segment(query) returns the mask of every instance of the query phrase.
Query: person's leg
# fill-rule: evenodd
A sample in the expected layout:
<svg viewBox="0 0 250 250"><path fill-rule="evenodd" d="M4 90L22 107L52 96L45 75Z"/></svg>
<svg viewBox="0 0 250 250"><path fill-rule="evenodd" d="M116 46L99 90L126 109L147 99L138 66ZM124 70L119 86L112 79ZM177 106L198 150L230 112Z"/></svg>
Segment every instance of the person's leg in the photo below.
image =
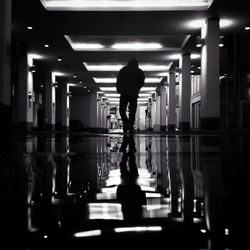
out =
<svg viewBox="0 0 250 250"><path fill-rule="evenodd" d="M137 108L137 96L132 96L131 98L130 96L129 103L129 115L128 128L130 133L134 133L134 128L135 116Z"/></svg>
<svg viewBox="0 0 250 250"><path fill-rule="evenodd" d="M126 113L127 106L128 104L128 100L127 96L123 95L121 95L120 98L120 103L119 110L120 114L123 124L123 132L126 133L128 129L128 119Z"/></svg>

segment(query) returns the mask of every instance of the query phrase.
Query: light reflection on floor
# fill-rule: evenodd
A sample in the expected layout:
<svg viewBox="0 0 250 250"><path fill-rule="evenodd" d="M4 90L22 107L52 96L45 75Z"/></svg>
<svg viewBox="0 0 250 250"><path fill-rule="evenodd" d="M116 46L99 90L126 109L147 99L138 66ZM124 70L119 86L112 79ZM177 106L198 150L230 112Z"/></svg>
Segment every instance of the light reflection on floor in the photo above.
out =
<svg viewBox="0 0 250 250"><path fill-rule="evenodd" d="M240 249L240 245L244 242L245 231L237 219L236 214L246 210L246 205L244 201L249 180L249 172L246 167L249 161L250 137L214 136L188 136L144 135L124 136L120 133L111 135L79 136L39 136L4 138L1 142L1 170L0 175L2 186L1 190L3 206L1 215L5 215L3 222L7 230L14 222L23 240L27 238L31 241L25 241L25 246L31 242L35 245L29 247L36 250L39 234L51 238L60 235L64 235L64 244L69 243L72 235L84 235L86 239L90 230L95 235L108 235L107 239L114 237L114 228L127 227L144 228L143 232L149 232L145 228L154 226L163 228L158 233L158 241L170 237L173 244L181 237L187 237L188 241L179 242L179 249L185 249L184 244L191 244L194 249L226 249Z"/></svg>

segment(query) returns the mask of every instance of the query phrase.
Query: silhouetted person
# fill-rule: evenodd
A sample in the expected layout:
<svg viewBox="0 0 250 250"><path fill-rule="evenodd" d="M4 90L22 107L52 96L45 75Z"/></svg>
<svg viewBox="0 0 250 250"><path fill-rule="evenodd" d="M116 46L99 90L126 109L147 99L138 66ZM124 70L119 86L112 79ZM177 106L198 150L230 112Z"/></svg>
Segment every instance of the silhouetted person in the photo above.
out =
<svg viewBox="0 0 250 250"><path fill-rule="evenodd" d="M146 200L145 193L141 189L137 182L138 176L139 178L138 169L136 163L135 154L136 150L135 147L134 138L132 135L128 136L124 135L122 145L120 150L123 154L122 159L120 163L121 183L117 188L117 200L121 203L124 220L134 222L142 218L142 205L146 204ZM128 145L128 150L126 149Z"/></svg>
<svg viewBox="0 0 250 250"><path fill-rule="evenodd" d="M135 120L135 116L137 107L137 102L138 94L141 88L144 84L145 77L143 71L139 68L138 63L136 58L132 58L127 65L122 68L118 73L116 85L117 91L120 95L120 105L119 109L120 115L122 119L123 125L123 132L126 133L129 131L129 133L134 133L134 128L133 128ZM129 104L129 117L127 117L126 111Z"/></svg>

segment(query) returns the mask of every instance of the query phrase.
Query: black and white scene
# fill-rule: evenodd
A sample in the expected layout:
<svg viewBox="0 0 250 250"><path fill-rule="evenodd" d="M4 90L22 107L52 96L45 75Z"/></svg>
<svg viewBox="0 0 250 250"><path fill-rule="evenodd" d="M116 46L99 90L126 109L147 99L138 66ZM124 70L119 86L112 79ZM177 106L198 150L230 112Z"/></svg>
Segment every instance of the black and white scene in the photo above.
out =
<svg viewBox="0 0 250 250"><path fill-rule="evenodd" d="M12 250L49 250L117 249L216 250L249 250L249 234L250 138L250 7L248 1L206 0L0 0L0 216L0 237L1 249Z"/></svg>

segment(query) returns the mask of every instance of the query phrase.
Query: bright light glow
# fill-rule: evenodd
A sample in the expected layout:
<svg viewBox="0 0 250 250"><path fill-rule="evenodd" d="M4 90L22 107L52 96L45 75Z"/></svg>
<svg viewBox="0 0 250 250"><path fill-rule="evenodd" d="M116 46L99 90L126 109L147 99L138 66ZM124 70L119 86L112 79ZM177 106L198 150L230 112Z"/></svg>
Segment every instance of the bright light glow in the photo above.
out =
<svg viewBox="0 0 250 250"><path fill-rule="evenodd" d="M108 101L119 101L121 99L117 98L108 98Z"/></svg>
<svg viewBox="0 0 250 250"><path fill-rule="evenodd" d="M179 54L174 54L168 56L170 57L167 57L171 60L179 60L181 56L181 54L177 53Z"/></svg>
<svg viewBox="0 0 250 250"><path fill-rule="evenodd" d="M179 60L181 56L181 54L177 53L178 54L173 54L168 57L170 60ZM200 54L191 54L190 57L192 59L197 59L201 57Z"/></svg>
<svg viewBox="0 0 250 250"><path fill-rule="evenodd" d="M78 237L87 237L96 236L100 236L102 232L100 231L102 230L89 230L91 231L85 231L76 233L75 232L74 237L80 238Z"/></svg>
<svg viewBox="0 0 250 250"><path fill-rule="evenodd" d="M52 72L52 75L59 76L65 76L66 74L61 72L57 72L56 71Z"/></svg>
<svg viewBox="0 0 250 250"><path fill-rule="evenodd" d="M116 78L92 78L94 79L96 83L116 83ZM161 83L159 82L163 79L161 78L145 78L145 83Z"/></svg>
<svg viewBox="0 0 250 250"><path fill-rule="evenodd" d="M100 87L100 90L103 91L112 91L116 92L116 87Z"/></svg>
<svg viewBox="0 0 250 250"><path fill-rule="evenodd" d="M196 19L198 20L193 20L185 23L185 25L189 28L194 29L198 29L202 27L205 23L205 19ZM219 24L220 28L225 28L232 25L233 23L233 21L228 19L220 19Z"/></svg>
<svg viewBox="0 0 250 250"><path fill-rule="evenodd" d="M85 87L81 84L75 83L67 83L68 86L73 87Z"/></svg>
<svg viewBox="0 0 250 250"><path fill-rule="evenodd" d="M162 196L162 194L158 193L152 193L146 192L146 197L149 198L161 198Z"/></svg>
<svg viewBox="0 0 250 250"><path fill-rule="evenodd" d="M144 71L165 71L169 70L169 66L165 65L159 65L147 64L143 64L145 65L140 65L140 68Z"/></svg>
<svg viewBox="0 0 250 250"><path fill-rule="evenodd" d="M148 92L152 93L152 91L155 91L156 87L143 87L139 90L142 92ZM105 91L116 92L116 87L100 87L100 90L105 92ZM104 94L107 95L106 93Z"/></svg>
<svg viewBox="0 0 250 250"><path fill-rule="evenodd" d="M130 232L135 232L152 231L162 231L162 227L160 226L138 226L136 227L122 227L116 228L113 230L117 233Z"/></svg>
<svg viewBox="0 0 250 250"><path fill-rule="evenodd" d="M199 54L191 54L190 58L193 59L197 59L201 58L201 55Z"/></svg>
<svg viewBox="0 0 250 250"><path fill-rule="evenodd" d="M113 49L122 50L143 50L141 51L148 50L154 50L161 49L163 46L161 44L157 43L142 43L139 42L135 43L118 43L111 46Z"/></svg>
<svg viewBox="0 0 250 250"><path fill-rule="evenodd" d="M163 78L145 78L145 83L160 83L162 79Z"/></svg>
<svg viewBox="0 0 250 250"><path fill-rule="evenodd" d="M108 103L115 105L119 105L119 101L111 101Z"/></svg>
<svg viewBox="0 0 250 250"><path fill-rule="evenodd" d="M105 93L104 95L107 97L120 97L120 94L116 93Z"/></svg>
<svg viewBox="0 0 250 250"><path fill-rule="evenodd" d="M157 73L157 75L161 77L164 77L168 76L169 73L167 72L160 72L162 73Z"/></svg>
<svg viewBox="0 0 250 250"><path fill-rule="evenodd" d="M45 57L43 56L38 54L32 53L30 53L27 55L33 59L42 59Z"/></svg>
<svg viewBox="0 0 250 250"><path fill-rule="evenodd" d="M90 203L88 204L89 212L89 219L103 219L107 220L111 219L122 220L123 218L122 212L121 209L121 204L117 203Z"/></svg>
<svg viewBox="0 0 250 250"><path fill-rule="evenodd" d="M66 35L64 36L71 46L73 50L78 51L83 51L85 50L90 51L95 50L99 50L103 48L104 48L104 46L98 43L74 43L68 35Z"/></svg>
<svg viewBox="0 0 250 250"><path fill-rule="evenodd" d="M156 87L143 87L139 90L143 92L144 91L155 91Z"/></svg>
<svg viewBox="0 0 250 250"><path fill-rule="evenodd" d="M138 102L148 102L148 98L138 98L138 100L137 98Z"/></svg>
<svg viewBox="0 0 250 250"><path fill-rule="evenodd" d="M56 76L65 76L65 74L61 72L51 72L52 82L55 83L56 83Z"/></svg>
<svg viewBox="0 0 250 250"><path fill-rule="evenodd" d="M72 47L75 51L90 50L102 49L104 46L100 44L96 43L74 43L73 42Z"/></svg>
<svg viewBox="0 0 250 250"><path fill-rule="evenodd" d="M95 77L93 78L96 83L116 83L116 78L97 78Z"/></svg>
<svg viewBox="0 0 250 250"><path fill-rule="evenodd" d="M202 27L205 23L205 19L196 19L198 20L193 20L186 23L186 25L188 28L197 29Z"/></svg>
<svg viewBox="0 0 250 250"><path fill-rule="evenodd" d="M220 28L225 28L231 26L233 23L233 21L228 19L221 19L220 22Z"/></svg>
<svg viewBox="0 0 250 250"><path fill-rule="evenodd" d="M88 71L118 71L126 64L91 64L93 65L88 64L85 62L83 62L84 65ZM139 67L144 71L168 71L171 65L165 65L147 64L140 64Z"/></svg>
<svg viewBox="0 0 250 250"><path fill-rule="evenodd" d="M84 65L88 71L118 71L124 66L126 65L119 65L107 64L105 65L106 64L101 65L103 64L95 65L88 65L87 63L83 62Z"/></svg>
<svg viewBox="0 0 250 250"><path fill-rule="evenodd" d="M207 10L210 6L213 1L214 0L155 0L151 1L147 0L125 0L121 1L113 0L68 0L40 0L43 5L47 10L51 10L53 11L57 10L64 11L162 11L166 10L170 11L179 10L185 11L190 10Z"/></svg>
<svg viewBox="0 0 250 250"><path fill-rule="evenodd" d="M152 95L148 93L139 93L139 97L151 97Z"/></svg>

